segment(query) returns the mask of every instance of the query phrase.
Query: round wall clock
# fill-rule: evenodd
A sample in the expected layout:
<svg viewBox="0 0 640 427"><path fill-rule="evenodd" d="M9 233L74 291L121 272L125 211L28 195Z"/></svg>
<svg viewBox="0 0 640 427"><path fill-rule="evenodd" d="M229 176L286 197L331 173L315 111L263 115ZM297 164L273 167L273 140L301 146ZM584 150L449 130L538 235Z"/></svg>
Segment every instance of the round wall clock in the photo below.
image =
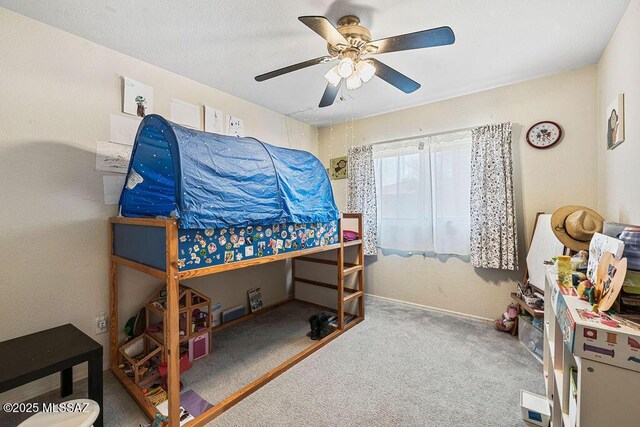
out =
<svg viewBox="0 0 640 427"><path fill-rule="evenodd" d="M562 135L562 129L557 123L550 121L542 121L531 126L526 135L526 139L529 145L538 149L545 149L554 146L560 139Z"/></svg>

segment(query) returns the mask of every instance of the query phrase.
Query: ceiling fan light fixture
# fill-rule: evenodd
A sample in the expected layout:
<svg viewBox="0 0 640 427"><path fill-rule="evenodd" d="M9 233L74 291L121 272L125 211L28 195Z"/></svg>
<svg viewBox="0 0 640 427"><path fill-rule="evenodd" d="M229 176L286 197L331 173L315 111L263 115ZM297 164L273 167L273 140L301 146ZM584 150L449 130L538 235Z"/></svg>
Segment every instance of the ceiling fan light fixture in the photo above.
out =
<svg viewBox="0 0 640 427"><path fill-rule="evenodd" d="M357 72L353 72L346 80L346 83L347 89L352 90L359 89L357 88L361 87L363 82L361 78Z"/></svg>
<svg viewBox="0 0 640 427"><path fill-rule="evenodd" d="M342 78L338 72L338 66L333 66L324 76L324 77L332 86L337 87L340 83Z"/></svg>
<svg viewBox="0 0 640 427"><path fill-rule="evenodd" d="M353 74L355 70L355 66L353 60L349 57L345 57L338 63L337 67L337 71L339 75L343 78L347 79Z"/></svg>
<svg viewBox="0 0 640 427"><path fill-rule="evenodd" d="M356 70L364 83L368 82L374 75L376 70L375 66L366 60L360 60L356 65Z"/></svg>

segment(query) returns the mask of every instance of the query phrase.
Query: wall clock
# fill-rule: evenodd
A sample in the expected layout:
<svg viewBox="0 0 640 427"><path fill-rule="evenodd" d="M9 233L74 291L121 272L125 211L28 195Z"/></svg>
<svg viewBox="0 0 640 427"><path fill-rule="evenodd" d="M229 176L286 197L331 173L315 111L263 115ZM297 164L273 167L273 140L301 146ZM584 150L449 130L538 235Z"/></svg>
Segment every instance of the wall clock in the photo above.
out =
<svg viewBox="0 0 640 427"><path fill-rule="evenodd" d="M537 149L545 149L553 146L561 139L562 133L562 129L557 123L550 121L543 121L535 124L527 131L526 138L528 144Z"/></svg>

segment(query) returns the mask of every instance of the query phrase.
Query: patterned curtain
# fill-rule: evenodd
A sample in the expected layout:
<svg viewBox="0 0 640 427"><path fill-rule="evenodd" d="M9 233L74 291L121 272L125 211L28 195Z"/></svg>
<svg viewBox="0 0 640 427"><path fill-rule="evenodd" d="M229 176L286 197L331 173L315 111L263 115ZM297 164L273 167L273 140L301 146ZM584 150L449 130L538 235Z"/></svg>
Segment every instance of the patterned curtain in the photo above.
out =
<svg viewBox="0 0 640 427"><path fill-rule="evenodd" d="M363 217L363 237L362 235L364 255L375 255L377 252L377 220L375 172L373 158L373 147L369 145L348 148L347 212L361 212Z"/></svg>
<svg viewBox="0 0 640 427"><path fill-rule="evenodd" d="M471 215L471 262L474 267L516 270L518 266L516 223L514 200L511 145L512 141L512 129L511 122L479 127L472 131L471 176L471 197L470 201Z"/></svg>

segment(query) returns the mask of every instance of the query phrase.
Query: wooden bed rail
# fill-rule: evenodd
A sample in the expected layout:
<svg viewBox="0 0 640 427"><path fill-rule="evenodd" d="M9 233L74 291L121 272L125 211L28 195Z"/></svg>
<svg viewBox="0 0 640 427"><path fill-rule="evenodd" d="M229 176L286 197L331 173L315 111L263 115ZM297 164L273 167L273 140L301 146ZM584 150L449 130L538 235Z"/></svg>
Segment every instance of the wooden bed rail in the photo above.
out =
<svg viewBox="0 0 640 427"><path fill-rule="evenodd" d="M123 373L118 364L119 329L118 308L119 282L119 265L129 267L165 281L167 293L167 305L165 314L167 363L168 367L167 384L169 419L167 427L178 427L180 402L179 345L179 282L183 280L282 260L291 259L294 295L296 281L337 290L337 308L338 315L337 330L324 339L319 341L213 407L188 424L190 426L202 426L230 407L331 340L364 319L364 254L361 240L343 242L343 219L357 219L360 237L363 230L361 213L343 213L338 223L339 243L224 264L179 272L178 263L178 220L169 218L143 218L113 217L109 219L109 260L110 264L109 321L110 357L111 370L149 418L153 419L155 407L150 404L137 386ZM115 224L165 228L165 270L161 269L119 256L114 253L114 228ZM306 261L314 260L308 255L335 250L338 258L334 261L318 261L323 264L335 266L337 270L337 286L295 277L295 258ZM358 298L358 311L349 324L345 323L344 304ZM357 264L344 263L344 247L355 247L358 249ZM358 285L356 289L344 288L344 277L351 274L358 274Z"/></svg>

